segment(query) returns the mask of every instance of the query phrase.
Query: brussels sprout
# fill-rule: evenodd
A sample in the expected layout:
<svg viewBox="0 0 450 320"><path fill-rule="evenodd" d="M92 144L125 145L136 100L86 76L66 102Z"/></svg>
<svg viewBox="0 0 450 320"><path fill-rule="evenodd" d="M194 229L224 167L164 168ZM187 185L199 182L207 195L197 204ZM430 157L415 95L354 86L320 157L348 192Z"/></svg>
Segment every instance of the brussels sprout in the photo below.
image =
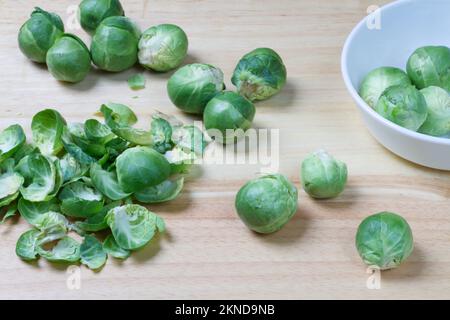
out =
<svg viewBox="0 0 450 320"><path fill-rule="evenodd" d="M56 14L47 12L39 8L35 8L31 15L30 19L22 26L19 32L18 40L20 49L25 56L31 60L40 63L45 63L48 50L52 47L56 40L64 34L64 26L60 17Z"/></svg>
<svg viewBox="0 0 450 320"><path fill-rule="evenodd" d="M0 163L1 163L8 158L12 156L25 144L26 138L24 131L20 125L12 125L5 129L0 133Z"/></svg>
<svg viewBox="0 0 450 320"><path fill-rule="evenodd" d="M356 247L361 257L366 264L370 266L376 266L383 270L394 268L399 266L403 261L407 259L413 250L413 237L411 229L406 220L400 216L396 214L388 212L381 212L368 217L361 222L356 235Z"/></svg>
<svg viewBox="0 0 450 320"><path fill-rule="evenodd" d="M231 81L237 88L240 94L252 101L267 99L281 91L286 82L287 73L286 68L280 56L273 50L269 48L258 48L245 55L239 62L233 74Z"/></svg>
<svg viewBox="0 0 450 320"><path fill-rule="evenodd" d="M235 200L235 205L238 215L249 228L259 233L272 233L280 229L293 217L297 210L298 194L296 187L283 176L279 174L274 174L261 177L250 181L241 188L238 193Z"/></svg>
<svg viewBox="0 0 450 320"><path fill-rule="evenodd" d="M184 31L178 26L170 24L164 24L148 28L142 35L139 44L139 51L138 55L140 64L146 68L160 72L166 72L179 66L186 56L188 48L188 38Z"/></svg>
<svg viewBox="0 0 450 320"><path fill-rule="evenodd" d="M168 178L170 174L170 165L163 155L152 149L147 147L135 147L126 150L117 158L116 167L118 180L120 185L125 192L135 192L147 187L158 185Z"/></svg>
<svg viewBox="0 0 450 320"><path fill-rule="evenodd" d="M304 189L312 198L323 199L336 197L344 190L347 180L347 168L346 164L336 159L324 150L320 150L311 154L302 162L301 169L301 182Z"/></svg>
<svg viewBox="0 0 450 320"><path fill-rule="evenodd" d="M388 88L392 86L399 85L411 85L411 81L406 73L402 70L397 68L391 67L380 67L370 72L364 79L361 84L360 88L359 93L361 97L370 107L375 108L379 98L384 91Z"/></svg>
<svg viewBox="0 0 450 320"><path fill-rule="evenodd" d="M169 80L167 85L169 97L176 107L188 113L201 114L209 101L216 95L223 90L224 86L223 79L223 72L219 69L210 65L204 64L196 63L194 64L186 65L175 72Z"/></svg>
<svg viewBox="0 0 450 320"><path fill-rule="evenodd" d="M94 64L100 69L112 72L118 72L131 68L137 61L138 43L140 35L140 30L129 18L120 16L115 16L104 19L97 29L92 40L91 47L91 53Z"/></svg>
<svg viewBox="0 0 450 320"><path fill-rule="evenodd" d="M245 131L251 127L256 110L252 102L238 94L233 92L222 92L213 98L206 106L203 116L205 128L208 130L215 129L220 131L221 135L215 137L216 140L223 143L234 143L237 139L236 130L240 130Z"/></svg>
<svg viewBox="0 0 450 320"><path fill-rule="evenodd" d="M110 227L114 238L116 242L121 248L129 250L135 250L140 248L147 244L155 235L156 231L163 232L165 229L164 221L160 217L141 206L137 205L125 205L127 206L117 207L111 210L107 215L107 223Z"/></svg>
<svg viewBox="0 0 450 320"><path fill-rule="evenodd" d="M55 43L48 51L46 60L49 71L57 80L74 83L82 81L88 74L91 68L91 59L89 50L82 40L76 36L71 34L65 34L58 39Z"/></svg>
<svg viewBox="0 0 450 320"><path fill-rule="evenodd" d="M411 130L416 131L420 128L427 118L427 105L423 94L411 85L404 86L404 85L390 87L384 91L379 99L375 109L381 116L401 126Z"/></svg>
<svg viewBox="0 0 450 320"><path fill-rule="evenodd" d="M83 0L79 6L79 13L80 23L83 29L89 34L93 34L102 21L107 18L113 16L124 16L124 11L121 4L119 0Z"/></svg>
<svg viewBox="0 0 450 320"><path fill-rule="evenodd" d="M445 90L439 87L432 86L421 90L421 92L424 96L427 104L428 110L428 115L426 120L424 124L419 128L419 132L430 135L440 137L445 137L450 138L450 98L449 93Z"/></svg>
<svg viewBox="0 0 450 320"><path fill-rule="evenodd" d="M407 72L413 83L419 90L430 86L437 86L450 91L450 49L442 46L428 46L417 49L410 57L407 63Z"/></svg>

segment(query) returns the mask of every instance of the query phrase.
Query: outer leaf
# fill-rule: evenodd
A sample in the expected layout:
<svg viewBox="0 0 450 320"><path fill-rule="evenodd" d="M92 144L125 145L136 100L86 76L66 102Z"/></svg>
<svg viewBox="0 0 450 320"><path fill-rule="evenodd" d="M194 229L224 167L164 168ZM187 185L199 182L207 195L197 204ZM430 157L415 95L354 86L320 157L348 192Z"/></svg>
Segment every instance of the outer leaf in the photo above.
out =
<svg viewBox="0 0 450 320"><path fill-rule="evenodd" d="M21 126L16 124L9 127L4 130L0 133L0 163L6 159L10 157L25 144L26 137L24 132Z"/></svg>
<svg viewBox="0 0 450 320"><path fill-rule="evenodd" d="M84 127L84 131L86 136L88 140L98 144L104 145L110 141L115 138L115 136L109 127L95 119L90 119L85 122Z"/></svg>
<svg viewBox="0 0 450 320"><path fill-rule="evenodd" d="M21 198L18 203L18 209L22 217L30 224L38 228L39 229L43 229L52 225L58 225L58 224L66 226L68 225L68 221L64 216L57 212L60 209L55 200L44 202L31 202Z"/></svg>
<svg viewBox="0 0 450 320"><path fill-rule="evenodd" d="M107 255L102 245L95 237L90 235L86 235L82 244L81 245L80 249L81 263L85 265L89 268L93 270L99 269L101 267L105 264L107 259Z"/></svg>
<svg viewBox="0 0 450 320"><path fill-rule="evenodd" d="M138 119L134 112L127 106L122 104L114 103L106 103L108 104L104 104L104 106L111 110L114 115L114 120L121 126L131 126L137 123Z"/></svg>
<svg viewBox="0 0 450 320"><path fill-rule="evenodd" d="M91 217L90 217L83 221L79 221L75 222L75 226L85 232L95 232L103 230L108 228L108 224L106 222L106 216L109 211L116 207L120 206L123 203L120 201L117 201L110 203L103 208L102 211Z"/></svg>
<svg viewBox="0 0 450 320"><path fill-rule="evenodd" d="M103 198L101 194L81 181L77 181L67 185L61 192L59 195L59 198L62 202L61 207L61 211L65 214L69 216L76 217L87 217L92 216L101 211L103 207Z"/></svg>
<svg viewBox="0 0 450 320"><path fill-rule="evenodd" d="M124 249L119 246L112 235L109 235L105 240L103 244L103 247L106 253L118 259L126 259L130 256L131 252L130 250Z"/></svg>
<svg viewBox="0 0 450 320"><path fill-rule="evenodd" d="M157 229L157 221L158 225L162 219L142 206L136 205L125 205L125 206L114 208L106 215L107 223L110 227L115 240L120 247L130 250L135 250L140 248L147 244L153 237Z"/></svg>
<svg viewBox="0 0 450 320"><path fill-rule="evenodd" d="M78 145L74 143L70 134L68 130L64 130L64 133L62 137L63 143L65 150L81 164L85 165L89 165L97 161L96 160L96 159L91 156L84 151Z"/></svg>
<svg viewBox="0 0 450 320"><path fill-rule="evenodd" d="M37 246L37 250L38 254L49 261L54 262L78 262L80 259L80 245L77 241L72 238L66 236L60 240L59 240L55 247L54 247L49 251L45 250L42 246Z"/></svg>
<svg viewBox="0 0 450 320"><path fill-rule="evenodd" d="M0 175L0 208L3 201L4 200L9 197L14 196L17 198L18 193L20 189L24 182L24 178L20 175L16 173L6 173L2 175Z"/></svg>
<svg viewBox="0 0 450 320"><path fill-rule="evenodd" d="M133 90L137 90L144 89L146 84L146 80L143 74L137 74L135 75L134 75L128 79L128 83L129 87Z"/></svg>
<svg viewBox="0 0 450 320"><path fill-rule="evenodd" d="M80 163L70 154L68 153L63 156L59 162L60 167L64 183L69 183L74 182L82 178L86 174L89 169L89 166Z"/></svg>
<svg viewBox="0 0 450 320"><path fill-rule="evenodd" d="M184 182L184 177L180 177L174 180L167 180L160 184L155 186L146 188L134 194L135 198L140 202L145 203L157 203L169 201L175 199L179 195L182 190Z"/></svg>
<svg viewBox="0 0 450 320"><path fill-rule="evenodd" d="M158 117L154 117L151 126L151 132L154 146L153 147L154 149L163 154L167 151L173 149L172 138L172 127L168 121L162 118Z"/></svg>
<svg viewBox="0 0 450 320"><path fill-rule="evenodd" d="M36 114L33 118L31 126L32 127L33 139L34 142L39 149L43 155L57 155L61 151L63 147L62 138L63 130L66 123L64 119L58 111L50 109L46 109Z"/></svg>
<svg viewBox="0 0 450 320"><path fill-rule="evenodd" d="M119 200L124 199L131 195L131 193L125 193L118 183L117 176L115 171L110 172L102 169L100 165L94 163L91 167L90 174L92 182L96 189L100 191L105 196L112 200Z"/></svg>
<svg viewBox="0 0 450 320"><path fill-rule="evenodd" d="M8 207L8 209L3 217L2 221L0 223L1 224L5 223L7 219L8 219L16 215L17 211L17 203L14 203L14 204Z"/></svg>
<svg viewBox="0 0 450 320"><path fill-rule="evenodd" d="M31 229L22 234L19 238L16 245L16 253L22 260L29 261L36 260L38 257L36 250L37 243L37 239L40 231L36 229Z"/></svg>
<svg viewBox="0 0 450 320"><path fill-rule="evenodd" d="M179 147L183 149L187 152L193 152L198 155L203 155L205 149L208 143L207 139L201 130L197 127L193 125L186 125L176 129L173 133L173 137L172 138L175 144Z"/></svg>

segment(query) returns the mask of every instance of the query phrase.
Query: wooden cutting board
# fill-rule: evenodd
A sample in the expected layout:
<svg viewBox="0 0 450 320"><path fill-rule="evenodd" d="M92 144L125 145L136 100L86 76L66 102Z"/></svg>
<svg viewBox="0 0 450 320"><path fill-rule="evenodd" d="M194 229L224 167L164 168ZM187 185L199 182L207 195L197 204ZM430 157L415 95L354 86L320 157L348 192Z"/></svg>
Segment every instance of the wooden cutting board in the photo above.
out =
<svg viewBox="0 0 450 320"><path fill-rule="evenodd" d="M259 236L249 231L235 215L234 196L244 182L257 176L259 168L253 165L203 165L190 176L183 194L174 202L149 207L165 218L168 226L168 233L122 263L110 258L104 269L97 273L82 267L80 271L81 286L78 290L66 285L70 277L65 266L52 265L42 260L35 264L27 264L16 257L14 249L19 235L28 228L26 221L15 219L0 227L0 298L101 298L131 298L144 299L187 298L215 299L234 298L270 299L331 298L450 298L450 174L412 165L388 152L369 135L341 79L340 56L344 40L355 24L364 17L373 0L249 0L209 1L165 0L148 1L128 0L123 2L127 14L144 28L161 23L176 23L186 30L190 40L189 62L204 62L218 66L224 71L229 89L232 72L240 56L257 47L268 46L278 50L287 65L289 80L283 92L270 100L257 104L256 128L280 129L280 172L287 176L299 187L299 165L305 154L324 147L349 165L349 186L340 198L327 201L313 201L301 190L297 215L281 232L266 236ZM142 127L148 126L150 115L156 110L177 116L186 122L195 119L179 112L169 101L165 87L169 74L146 73L147 89L134 92L128 88L126 80L132 75L143 71L138 68L119 74L92 72L85 81L76 85L67 85L56 82L45 68L29 62L19 51L16 38L19 28L36 6L59 13L68 26L74 1L0 0L0 128L19 122L29 130L31 118L37 111L49 107L58 108L68 121L82 121L93 115L102 103L111 101L129 104L140 115ZM357 226L365 216L384 210L398 212L410 222L415 238L415 249L409 260L398 269L381 274L381 290L369 290L365 284L369 276L355 249L354 238ZM75 33L90 43L83 31L68 28Z"/></svg>

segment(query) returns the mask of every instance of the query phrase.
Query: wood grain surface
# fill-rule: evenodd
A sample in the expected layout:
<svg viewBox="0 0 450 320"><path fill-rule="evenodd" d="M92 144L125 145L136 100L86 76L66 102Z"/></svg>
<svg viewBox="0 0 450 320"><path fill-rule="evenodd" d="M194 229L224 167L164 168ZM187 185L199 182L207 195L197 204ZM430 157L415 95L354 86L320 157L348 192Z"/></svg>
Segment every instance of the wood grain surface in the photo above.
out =
<svg viewBox="0 0 450 320"><path fill-rule="evenodd" d="M189 56L185 62L204 62L218 66L224 71L229 88L232 72L239 58L256 47L270 46L281 54L288 68L288 82L282 93L271 99L257 104L256 128L280 129L280 172L287 176L299 187L299 165L305 154L324 147L349 165L349 186L339 198L327 201L313 201L301 190L298 214L281 232L266 236L259 236L249 231L238 218L234 209L234 196L244 182L257 176L258 165L203 165L190 176L182 196L171 203L149 207L167 220L168 233L122 263L111 258L103 269L96 273L81 267L81 289L68 289L66 266L53 265L41 260L34 264L22 262L15 254L15 244L19 236L28 226L24 220L15 219L0 227L0 298L87 299L175 299L232 299L241 298L264 299L301 299L450 298L450 175L411 164L388 152L369 135L341 79L340 56L344 40L355 24L364 17L368 6L388 2L372 0L170 0L141 1L123 0L126 14L136 20L143 29L161 23L175 23L184 28L190 39ZM68 9L79 1L20 0L0 0L0 127L20 122L28 131L32 115L46 107L58 108L68 121L80 121L92 116L103 102L114 101L131 105L140 117L142 126L148 125L150 115L156 110L175 115L186 121L195 119L178 111L168 99L165 87L169 74L146 73L147 89L134 92L128 88L126 80L141 69L137 68L116 75L93 71L84 82L68 86L54 80L44 67L31 63L18 51L17 31L35 6L59 13L69 25ZM384 210L398 212L409 221L415 237L415 250L407 262L398 269L382 273L380 290L368 290L365 284L369 276L355 249L354 238L357 226L365 216ZM90 38L81 30L67 28L89 42Z"/></svg>

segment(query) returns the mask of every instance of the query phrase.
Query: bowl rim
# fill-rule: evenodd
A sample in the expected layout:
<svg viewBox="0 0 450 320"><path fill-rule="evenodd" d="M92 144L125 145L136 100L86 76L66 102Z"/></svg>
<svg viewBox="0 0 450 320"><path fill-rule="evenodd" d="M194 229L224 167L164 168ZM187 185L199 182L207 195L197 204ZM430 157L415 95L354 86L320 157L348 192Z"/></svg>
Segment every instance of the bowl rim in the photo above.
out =
<svg viewBox="0 0 450 320"><path fill-rule="evenodd" d="M357 103L358 107L367 113L378 122L386 126L399 133L418 140L425 142L443 145L450 146L450 139L446 138L432 136L413 131L402 127L386 119L380 115L363 100L356 89L353 85L349 75L347 64L349 48L359 30L364 27L368 16L365 16L352 30L346 40L341 55L341 72L347 89L352 97ZM396 1L385 5L380 8L381 12L403 5L420 1L421 0L398 0Z"/></svg>

